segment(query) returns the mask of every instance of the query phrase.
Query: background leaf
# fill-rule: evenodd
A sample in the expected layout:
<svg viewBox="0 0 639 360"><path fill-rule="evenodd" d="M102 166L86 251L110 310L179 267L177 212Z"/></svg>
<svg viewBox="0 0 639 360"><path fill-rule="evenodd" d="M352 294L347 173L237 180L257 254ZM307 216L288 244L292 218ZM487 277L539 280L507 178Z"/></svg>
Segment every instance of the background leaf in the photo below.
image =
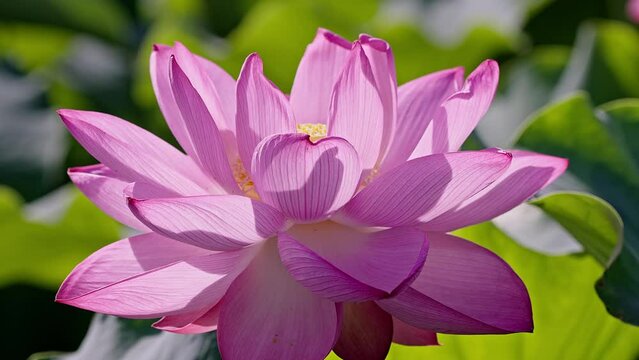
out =
<svg viewBox="0 0 639 360"><path fill-rule="evenodd" d="M598 198L584 193L554 193L531 201L530 203L540 208L548 215L564 227L575 239L581 243L587 253L604 266L608 265L621 249L623 232L623 224L618 214L610 205Z"/></svg>

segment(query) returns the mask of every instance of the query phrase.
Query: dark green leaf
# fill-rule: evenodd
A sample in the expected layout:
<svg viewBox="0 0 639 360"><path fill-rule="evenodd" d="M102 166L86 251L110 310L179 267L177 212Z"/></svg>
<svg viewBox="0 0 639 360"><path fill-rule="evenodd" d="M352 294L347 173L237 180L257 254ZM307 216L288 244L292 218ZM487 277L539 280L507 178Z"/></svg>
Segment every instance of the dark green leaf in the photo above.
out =
<svg viewBox="0 0 639 360"><path fill-rule="evenodd" d="M589 194L573 192L566 192L562 193L553 193L531 201L530 203L540 208L549 216L560 224L584 247L585 251L594 257L598 262L604 266L608 265L621 248L623 233L623 224L617 212L605 201Z"/></svg>

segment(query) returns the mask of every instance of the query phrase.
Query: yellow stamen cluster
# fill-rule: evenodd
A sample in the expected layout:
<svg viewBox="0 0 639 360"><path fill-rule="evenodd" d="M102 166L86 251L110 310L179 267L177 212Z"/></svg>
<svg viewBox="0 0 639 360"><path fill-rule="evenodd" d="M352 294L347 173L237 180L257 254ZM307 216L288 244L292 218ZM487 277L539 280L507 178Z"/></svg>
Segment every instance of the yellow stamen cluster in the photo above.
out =
<svg viewBox="0 0 639 360"><path fill-rule="evenodd" d="M243 165L242 161L238 158L232 166L233 174L234 178L243 192L249 197L256 199L259 199L259 196L256 191L254 182L251 179Z"/></svg>
<svg viewBox="0 0 639 360"><path fill-rule="evenodd" d="M327 136L327 128L325 124L317 123L303 123L301 124L297 124L296 127L298 133L303 133L309 135L312 142L315 142Z"/></svg>

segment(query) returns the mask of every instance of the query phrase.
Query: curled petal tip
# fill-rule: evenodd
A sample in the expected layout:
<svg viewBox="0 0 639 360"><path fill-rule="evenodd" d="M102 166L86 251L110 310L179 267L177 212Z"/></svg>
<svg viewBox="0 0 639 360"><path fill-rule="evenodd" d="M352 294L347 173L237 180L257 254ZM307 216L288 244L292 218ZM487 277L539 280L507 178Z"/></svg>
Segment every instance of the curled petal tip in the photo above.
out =
<svg viewBox="0 0 639 360"><path fill-rule="evenodd" d="M505 150L499 150L498 152L505 155L511 159L513 158L513 154L512 153Z"/></svg>
<svg viewBox="0 0 639 360"><path fill-rule="evenodd" d="M155 52L163 51L171 49L171 46L163 44L157 43L156 43L152 45L152 51Z"/></svg>
<svg viewBox="0 0 639 360"><path fill-rule="evenodd" d="M386 41L382 39L373 37L373 36L366 34L360 34L358 40L363 44L367 44L369 45L376 50L385 52L390 50L390 44Z"/></svg>
<svg viewBox="0 0 639 360"><path fill-rule="evenodd" d="M497 68L499 67L499 63L496 60L492 59L487 59L482 62L482 63L492 67Z"/></svg>
<svg viewBox="0 0 639 360"><path fill-rule="evenodd" d="M511 151L497 147L493 147L491 148L487 148L482 151L485 151L492 152L497 154L501 154L506 156L512 159L513 155Z"/></svg>
<svg viewBox="0 0 639 360"><path fill-rule="evenodd" d="M95 172L100 172L100 170L105 169L104 165L100 164L93 164L95 165L91 165L81 166L71 167L67 169L67 173L68 175L77 174L92 174Z"/></svg>
<svg viewBox="0 0 639 360"><path fill-rule="evenodd" d="M371 35L365 33L361 33L360 35L359 33L358 39L362 42L368 41L369 40L373 38Z"/></svg>
<svg viewBox="0 0 639 360"><path fill-rule="evenodd" d="M176 73L176 71L181 71L181 68L177 61L176 57L172 54L169 59L169 77L170 81L174 81L174 77Z"/></svg>
<svg viewBox="0 0 639 360"><path fill-rule="evenodd" d="M328 38L329 37L336 34L333 33L333 32L325 28L319 27L316 32L316 36L323 36Z"/></svg>
<svg viewBox="0 0 639 360"><path fill-rule="evenodd" d="M69 113L71 110L65 109L60 109L56 110L57 115L60 117L63 122L66 122L68 117Z"/></svg>
<svg viewBox="0 0 639 360"><path fill-rule="evenodd" d="M321 36L323 37L328 41L334 44L342 47L348 49L350 49L352 45L349 41L329 30L324 28L318 28L318 30L316 34L316 38Z"/></svg>
<svg viewBox="0 0 639 360"><path fill-rule="evenodd" d="M252 64L255 62L258 64L262 64L262 60L258 52L253 52L249 54L246 59L246 62Z"/></svg>
<svg viewBox="0 0 639 360"><path fill-rule="evenodd" d="M497 76L498 76L500 71L499 67L499 63L495 60L491 59L488 59L483 62L487 67L489 67L492 72Z"/></svg>
<svg viewBox="0 0 639 360"><path fill-rule="evenodd" d="M74 123L75 123L79 120L77 118L73 117L73 115L76 111L77 110L63 109L59 109L55 111L65 126L68 128Z"/></svg>

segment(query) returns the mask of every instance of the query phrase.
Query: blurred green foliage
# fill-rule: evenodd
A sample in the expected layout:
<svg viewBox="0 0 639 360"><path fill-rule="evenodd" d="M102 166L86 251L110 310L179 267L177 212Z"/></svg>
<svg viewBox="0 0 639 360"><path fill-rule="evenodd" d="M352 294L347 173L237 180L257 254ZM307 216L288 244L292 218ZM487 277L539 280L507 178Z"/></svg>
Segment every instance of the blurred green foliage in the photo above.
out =
<svg viewBox="0 0 639 360"><path fill-rule="evenodd" d="M60 219L52 223L25 219L18 195L6 188L0 188L0 232L6 236L0 244L0 262L4 265L0 269L0 286L17 282L29 284L51 289L56 289L72 268L76 264L84 259L86 255L119 238L121 226L99 210L87 199L76 191L69 195L71 202L61 215Z"/></svg>
<svg viewBox="0 0 639 360"><path fill-rule="evenodd" d="M3 316L19 327L0 337L14 348L5 358L23 358L34 351L74 349L88 324L88 314L52 303L53 291L75 264L99 247L119 237L122 229L76 193L64 196L71 205L58 209L58 220L46 222L29 217L21 199L31 202L66 184L65 168L96 162L64 130L52 110L59 108L80 108L111 113L143 126L175 144L156 105L147 68L152 44L181 41L193 51L215 60L236 77L246 55L257 50L264 60L266 74L283 90L289 92L298 62L318 27L326 27L351 39L363 31L388 40L393 47L400 84L434 70L462 65L469 71L485 58L497 58L502 65L502 79L497 99L472 139L472 146L517 146L571 158L570 172L579 186L564 186L562 190L587 190L609 201L618 211L624 223L623 249L611 264L620 224L604 202L582 195L551 195L533 202L583 244L589 256L547 257L521 248L490 223L465 230L464 235L498 252L518 271L530 289L535 309L536 333L531 335L461 337L442 336L443 347L416 350L395 346L391 358L447 357L452 358L535 358L541 355L550 358L633 358L639 353L637 332L606 314L592 287L598 278L597 290L612 314L639 324L639 170L639 99L639 89L639 34L636 26L626 22L625 0L454 0L354 0L136 0L25 0L0 2L0 184L9 186L0 190L0 226L3 236L0 246L0 290ZM433 6L450 6L471 25L459 28L454 40L445 41L424 24ZM488 18L471 7L501 3ZM610 267L601 278L602 269L591 257ZM511 25L507 30L496 25L504 20Z"/></svg>

